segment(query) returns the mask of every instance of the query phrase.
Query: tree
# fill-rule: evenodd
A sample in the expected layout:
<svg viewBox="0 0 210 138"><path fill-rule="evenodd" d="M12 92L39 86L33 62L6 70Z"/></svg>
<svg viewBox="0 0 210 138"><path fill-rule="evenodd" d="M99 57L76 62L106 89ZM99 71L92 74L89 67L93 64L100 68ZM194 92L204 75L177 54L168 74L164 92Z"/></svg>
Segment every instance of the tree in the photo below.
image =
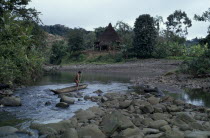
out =
<svg viewBox="0 0 210 138"><path fill-rule="evenodd" d="M141 15L136 19L134 28L134 32L135 36L134 37L133 44L134 52L135 52L137 57L140 58L148 58L152 56L153 49L156 43L157 33L155 26L154 19L150 15L146 14L142 15Z"/></svg>
<svg viewBox="0 0 210 138"><path fill-rule="evenodd" d="M98 39L100 35L104 32L106 28L104 27L97 27L99 28L95 28L94 31L97 39Z"/></svg>
<svg viewBox="0 0 210 138"><path fill-rule="evenodd" d="M162 16L158 16L158 15L154 18L155 26L157 28L158 34L160 30L160 24L163 23L163 17Z"/></svg>
<svg viewBox="0 0 210 138"><path fill-rule="evenodd" d="M70 52L74 52L84 50L84 34L82 33L84 30L77 28L74 29L69 32L68 39L68 47L69 45L68 51Z"/></svg>
<svg viewBox="0 0 210 138"><path fill-rule="evenodd" d="M188 34L188 33L187 29L192 26L192 22L188 17L186 13L181 11L182 10L176 10L175 12L167 17L167 23L166 21L167 30L168 30L181 37L183 37Z"/></svg>
<svg viewBox="0 0 210 138"><path fill-rule="evenodd" d="M199 15L194 14L196 15L194 15L194 19L198 21L206 21L204 22L209 21L210 23L210 7L208 10L204 12L201 16ZM210 25L208 28L208 32L210 33Z"/></svg>
<svg viewBox="0 0 210 138"><path fill-rule="evenodd" d="M96 40L96 36L94 32L90 31L90 32L84 35L84 45L85 49L90 49L94 47L94 43Z"/></svg>
<svg viewBox="0 0 210 138"><path fill-rule="evenodd" d="M191 21L192 22L188 17L186 13L181 11L182 10L176 10L175 12L167 17L167 23L166 21L167 30L172 32L180 37L183 37L187 35L188 33L187 29L192 26L192 25Z"/></svg>
<svg viewBox="0 0 210 138"><path fill-rule="evenodd" d="M194 19L198 21L203 21L208 22L206 21L210 22L210 7L208 10L204 12L200 17L200 15L196 15L195 13ZM207 42L209 50L210 48L210 25L208 28L208 36L207 34L206 38L205 38L200 42L206 44Z"/></svg>
<svg viewBox="0 0 210 138"><path fill-rule="evenodd" d="M40 13L41 12L37 12L35 9L31 8L27 8L28 3L32 0L0 0L0 17L1 17L6 13L10 12L12 16L13 15L17 16L16 19L17 20L25 20L29 21L29 20L31 21L40 22L40 18L39 20L38 16Z"/></svg>
<svg viewBox="0 0 210 138"><path fill-rule="evenodd" d="M129 51L132 47L133 39L134 35L133 28L128 24L121 21L118 21L115 26L115 29L120 37L121 41L121 50L125 58L128 58L129 54Z"/></svg>
<svg viewBox="0 0 210 138"><path fill-rule="evenodd" d="M57 41L53 43L51 51L50 62L52 64L60 64L62 62L62 58L66 55L66 52L67 46L64 41Z"/></svg>

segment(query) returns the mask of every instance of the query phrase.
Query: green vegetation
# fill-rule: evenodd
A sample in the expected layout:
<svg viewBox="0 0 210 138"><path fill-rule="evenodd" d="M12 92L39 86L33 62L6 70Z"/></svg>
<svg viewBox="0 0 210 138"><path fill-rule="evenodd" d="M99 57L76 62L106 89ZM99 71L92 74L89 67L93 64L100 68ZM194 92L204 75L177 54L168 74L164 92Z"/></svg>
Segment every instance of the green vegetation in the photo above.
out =
<svg viewBox="0 0 210 138"><path fill-rule="evenodd" d="M208 74L210 74L210 50L206 50L204 54L198 57L196 57L191 60L187 61L187 60L182 64L180 68L183 73L188 73L193 75L197 77L200 76L204 76Z"/></svg>
<svg viewBox="0 0 210 138"><path fill-rule="evenodd" d="M135 53L136 57L141 58L147 58L152 57L152 53L155 45L156 43L157 32L156 31L154 20L150 15L147 14L139 16L137 19L136 19L134 31L135 35L133 41L133 46Z"/></svg>
<svg viewBox="0 0 210 138"><path fill-rule="evenodd" d="M39 14L33 9L26 9L26 5L30 2L26 0L22 1L6 1L6 0L2 2L1 10L2 12L0 20L0 83L11 84L9 85L27 83L38 78L42 71L42 64L44 60L42 55L40 51L44 51L44 46L42 42L40 36L42 36L41 32L35 23L38 23L39 19L37 16Z"/></svg>

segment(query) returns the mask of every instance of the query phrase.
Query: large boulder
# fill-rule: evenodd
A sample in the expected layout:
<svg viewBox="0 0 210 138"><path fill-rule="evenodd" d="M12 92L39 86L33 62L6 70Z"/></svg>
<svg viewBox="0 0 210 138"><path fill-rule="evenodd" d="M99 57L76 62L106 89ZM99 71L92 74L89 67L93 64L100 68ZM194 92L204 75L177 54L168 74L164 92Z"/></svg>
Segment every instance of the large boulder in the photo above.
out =
<svg viewBox="0 0 210 138"><path fill-rule="evenodd" d="M0 100L0 104L7 106L21 106L21 99L18 97L13 96L11 97L5 97Z"/></svg>
<svg viewBox="0 0 210 138"><path fill-rule="evenodd" d="M15 133L19 130L15 128L10 126L3 126L5 127L0 127L0 137L3 137L15 134Z"/></svg>
<svg viewBox="0 0 210 138"><path fill-rule="evenodd" d="M163 126L168 125L168 122L164 120L156 120L158 121L154 121L149 124L149 127L157 129L161 128Z"/></svg>
<svg viewBox="0 0 210 138"><path fill-rule="evenodd" d="M107 114L107 115L103 117L101 124L102 128L102 131L106 133L106 134L110 136L111 135L117 130L121 130L129 128L134 126L134 124L125 116L119 112L118 111L114 111L110 114Z"/></svg>
<svg viewBox="0 0 210 138"><path fill-rule="evenodd" d="M77 112L76 112L75 116L79 122L85 122L89 120L90 119L94 118L95 116L95 115L92 111L88 110L81 110Z"/></svg>
<svg viewBox="0 0 210 138"><path fill-rule="evenodd" d="M98 127L99 126L93 125L90 125L83 127L80 129L78 131L79 138L89 137L94 138L105 138L106 137Z"/></svg>
<svg viewBox="0 0 210 138"><path fill-rule="evenodd" d="M74 104L75 102L75 100L67 96L63 95L62 94L60 102L64 102L70 104Z"/></svg>

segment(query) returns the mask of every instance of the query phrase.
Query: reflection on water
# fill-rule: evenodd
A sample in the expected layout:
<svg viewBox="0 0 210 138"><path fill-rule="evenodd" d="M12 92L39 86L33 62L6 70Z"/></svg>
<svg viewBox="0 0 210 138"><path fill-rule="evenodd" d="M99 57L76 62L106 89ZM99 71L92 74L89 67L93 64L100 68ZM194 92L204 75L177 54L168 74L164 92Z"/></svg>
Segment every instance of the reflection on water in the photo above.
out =
<svg viewBox="0 0 210 138"><path fill-rule="evenodd" d="M103 83L105 84L113 82L128 83L130 82L130 74L120 73L101 72L100 72L82 72L82 78L81 76L82 82L86 83L86 82L90 83L94 82ZM68 83L72 83L77 72L58 72L58 73L51 75L47 75L45 76L40 80L35 84L37 85L42 85L57 84Z"/></svg>
<svg viewBox="0 0 210 138"><path fill-rule="evenodd" d="M184 89L186 90L180 93L175 93L165 92L166 95L169 95L175 98L175 99L179 99L191 104L195 105L202 106L210 107L210 102L209 97L210 99L210 93L204 92L200 89Z"/></svg>

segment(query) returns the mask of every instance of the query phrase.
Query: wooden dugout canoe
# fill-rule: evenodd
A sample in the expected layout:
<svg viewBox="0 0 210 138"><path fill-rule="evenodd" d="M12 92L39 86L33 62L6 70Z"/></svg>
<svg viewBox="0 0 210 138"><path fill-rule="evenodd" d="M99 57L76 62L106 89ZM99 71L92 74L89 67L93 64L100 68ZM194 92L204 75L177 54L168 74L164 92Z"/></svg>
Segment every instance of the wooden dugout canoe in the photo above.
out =
<svg viewBox="0 0 210 138"><path fill-rule="evenodd" d="M56 94L66 93L76 91L77 89L77 87L75 86L70 86L72 87L61 88L63 89L50 90ZM84 85L79 85L78 90L84 89L87 88L88 85L86 84L82 84Z"/></svg>

